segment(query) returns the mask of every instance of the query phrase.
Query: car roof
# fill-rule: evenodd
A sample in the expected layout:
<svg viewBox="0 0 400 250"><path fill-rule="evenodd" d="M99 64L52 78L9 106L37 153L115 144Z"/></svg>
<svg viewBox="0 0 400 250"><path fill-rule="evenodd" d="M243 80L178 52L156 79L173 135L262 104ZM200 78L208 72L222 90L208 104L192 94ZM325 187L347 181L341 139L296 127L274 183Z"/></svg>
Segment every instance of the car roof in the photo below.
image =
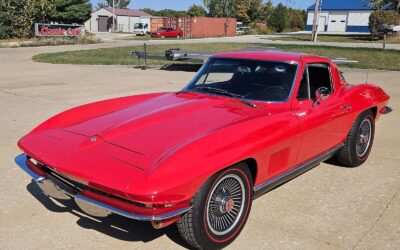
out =
<svg viewBox="0 0 400 250"><path fill-rule="evenodd" d="M305 54L304 53L288 52L269 50L259 50L253 51L249 50L251 51L230 52L216 53L213 57L221 58L225 58L248 59L265 60L276 61L280 61L295 62L300 63L304 58L325 59L325 58L317 56Z"/></svg>

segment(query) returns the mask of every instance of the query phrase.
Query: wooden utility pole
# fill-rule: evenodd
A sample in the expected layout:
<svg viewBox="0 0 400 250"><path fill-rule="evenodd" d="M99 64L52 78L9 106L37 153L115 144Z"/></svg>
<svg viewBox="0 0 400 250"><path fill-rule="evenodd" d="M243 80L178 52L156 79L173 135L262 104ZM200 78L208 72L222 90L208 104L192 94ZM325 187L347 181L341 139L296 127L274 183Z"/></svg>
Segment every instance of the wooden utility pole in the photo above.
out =
<svg viewBox="0 0 400 250"><path fill-rule="evenodd" d="M317 40L318 28L317 28L319 20L318 21L319 13L318 15L319 10L319 6L320 0L315 0L315 4L314 17L313 23L312 36L311 41L313 42L317 42Z"/></svg>

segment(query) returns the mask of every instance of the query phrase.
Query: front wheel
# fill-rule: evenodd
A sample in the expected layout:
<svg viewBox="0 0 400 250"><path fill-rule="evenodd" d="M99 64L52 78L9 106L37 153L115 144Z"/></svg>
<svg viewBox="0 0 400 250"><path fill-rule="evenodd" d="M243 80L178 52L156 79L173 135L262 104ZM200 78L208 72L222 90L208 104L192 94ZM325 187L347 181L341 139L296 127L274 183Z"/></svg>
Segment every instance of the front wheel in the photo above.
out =
<svg viewBox="0 0 400 250"><path fill-rule="evenodd" d="M357 167L363 164L367 160L371 150L373 144L374 138L375 129L374 116L371 110L368 110L361 113L353 125L347 138L344 146L338 153L338 158L339 162L345 166L350 167Z"/></svg>
<svg viewBox="0 0 400 250"><path fill-rule="evenodd" d="M189 244L198 249L220 249L230 244L239 235L247 220L251 207L253 182L249 170L245 164L238 164L215 175L205 183L192 200L192 209L182 217L178 224L178 228L181 235Z"/></svg>

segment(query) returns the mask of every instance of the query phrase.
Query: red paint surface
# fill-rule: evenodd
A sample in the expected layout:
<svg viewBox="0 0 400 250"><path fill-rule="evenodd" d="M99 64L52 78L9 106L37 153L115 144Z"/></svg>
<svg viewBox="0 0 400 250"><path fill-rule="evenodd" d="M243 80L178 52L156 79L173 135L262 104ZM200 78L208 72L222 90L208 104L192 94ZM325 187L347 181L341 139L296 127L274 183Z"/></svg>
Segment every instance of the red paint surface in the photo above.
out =
<svg viewBox="0 0 400 250"><path fill-rule="evenodd" d="M226 36L230 37L236 35L236 26L237 20L233 18L221 18L199 17L193 17L191 21L191 36L189 36L193 38L214 37L221 37Z"/></svg>
<svg viewBox="0 0 400 250"><path fill-rule="evenodd" d="M379 112L388 104L389 97L381 88L368 84L353 86L340 81L338 69L330 60L318 57L292 53L250 52L217 54L218 57L291 61L299 64L299 70L291 98L285 103L256 102L258 108L254 109L232 98L190 92L178 94L174 93L161 93L126 97L98 102L71 109L48 120L20 140L19 145L28 155L66 175L76 177L94 188L146 204L187 204L208 178L225 168L247 159L254 159L257 164L257 175L255 179L255 186L302 163L344 141L352 124L362 111L376 107ZM323 62L330 63L335 92L329 98L313 109L310 101L298 101L296 97L305 64L310 62ZM103 200L125 209L133 209L139 213L141 208L129 207L112 200ZM342 109L342 105L352 105L348 113ZM376 119L381 116L378 111Z"/></svg>
<svg viewBox="0 0 400 250"><path fill-rule="evenodd" d="M160 38L162 37L165 38L171 38L182 37L184 36L184 32L180 29L177 29L169 27L163 27L169 29L167 30L158 30L154 32L151 33L152 38L153 37Z"/></svg>

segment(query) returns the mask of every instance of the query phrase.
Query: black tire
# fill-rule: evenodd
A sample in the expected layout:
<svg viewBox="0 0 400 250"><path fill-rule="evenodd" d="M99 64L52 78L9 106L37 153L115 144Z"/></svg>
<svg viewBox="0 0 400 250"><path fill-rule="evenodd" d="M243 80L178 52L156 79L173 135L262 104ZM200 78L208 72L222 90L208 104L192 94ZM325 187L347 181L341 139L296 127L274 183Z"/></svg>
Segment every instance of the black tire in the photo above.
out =
<svg viewBox="0 0 400 250"><path fill-rule="evenodd" d="M225 247L235 240L242 230L246 222L251 209L253 190L253 183L251 174L246 164L238 164L234 166L218 173L209 179L201 188L192 199L192 209L182 216L181 220L177 223L179 231L183 239L196 249L220 249Z"/></svg>
<svg viewBox="0 0 400 250"><path fill-rule="evenodd" d="M340 163L347 167L357 167L363 164L368 158L371 151L374 139L375 129L375 121L373 112L370 109L361 113L354 123L350 131L346 140L343 148L338 152L337 157Z"/></svg>

